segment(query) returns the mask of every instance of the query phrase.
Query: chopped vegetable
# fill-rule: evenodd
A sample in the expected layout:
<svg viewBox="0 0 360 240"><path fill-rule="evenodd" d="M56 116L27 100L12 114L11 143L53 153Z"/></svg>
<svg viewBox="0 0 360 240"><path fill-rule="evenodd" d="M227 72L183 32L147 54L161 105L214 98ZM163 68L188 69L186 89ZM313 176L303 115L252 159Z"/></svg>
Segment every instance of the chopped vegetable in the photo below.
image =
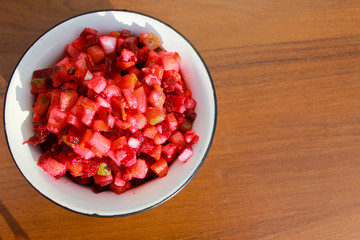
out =
<svg viewBox="0 0 360 240"><path fill-rule="evenodd" d="M136 185L157 177L165 177L168 173L169 164L177 159L182 162L188 161L193 154L192 145L198 143L199 137L191 127L197 116L195 110L197 103L192 97L192 91L187 89L180 73L181 61L179 54L160 49L161 39L152 33L141 33L139 37L132 36L130 30L113 31L106 35L99 36L97 29L85 28L77 38L64 49L66 55L52 68L34 70L31 81L31 92L36 98L33 109L33 127L35 134L23 143L40 145L44 151L37 163L44 171L55 178L59 178L67 174L76 184L93 184L92 190L96 193L109 189L117 194L121 194Z"/></svg>

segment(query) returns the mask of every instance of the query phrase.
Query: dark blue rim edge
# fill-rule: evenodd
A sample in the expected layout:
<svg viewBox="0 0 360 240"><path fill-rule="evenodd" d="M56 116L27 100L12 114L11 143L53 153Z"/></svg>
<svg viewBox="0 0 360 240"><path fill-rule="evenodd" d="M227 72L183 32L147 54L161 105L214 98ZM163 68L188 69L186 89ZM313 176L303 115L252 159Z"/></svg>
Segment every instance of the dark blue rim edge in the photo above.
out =
<svg viewBox="0 0 360 240"><path fill-rule="evenodd" d="M215 134L216 127L217 123L217 101L214 83L209 70L205 62L198 51L188 39L180 32L170 25L159 19L149 15L143 13L125 9L103 9L101 10L96 10L83 13L73 16L62 21L53 26L44 33L39 37L29 46L16 65L12 73L7 86L3 106L3 126L7 144L9 150L13 160L18 169L27 182L39 193L44 197L55 204L64 208L72 212L88 216L109 218L116 217L122 217L134 215L151 209L165 202L174 196L186 186L199 170L206 158L210 150ZM51 199L42 193L36 188L30 182L24 175L14 159L9 143L7 133L5 122L5 111L6 101L10 83L14 73L22 59L34 44L42 37L54 28L63 23L71 19L81 16L98 12L128 12L137 14L145 16L153 19L162 23L170 28L180 35L193 49L196 53L204 65L211 82L211 85L213 90L215 107L214 126L209 144L201 162L191 176L187 180L183 185L170 195L159 202L153 205L138 211L124 214L108 215L90 214L74 210L60 204Z"/></svg>

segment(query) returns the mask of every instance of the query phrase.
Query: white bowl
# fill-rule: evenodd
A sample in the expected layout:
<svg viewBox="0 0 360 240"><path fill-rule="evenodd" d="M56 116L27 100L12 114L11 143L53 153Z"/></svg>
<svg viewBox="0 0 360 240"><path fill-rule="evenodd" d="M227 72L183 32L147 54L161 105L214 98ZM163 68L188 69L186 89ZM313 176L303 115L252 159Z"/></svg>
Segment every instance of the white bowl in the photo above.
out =
<svg viewBox="0 0 360 240"><path fill-rule="evenodd" d="M29 183L45 197L69 210L88 215L105 216L123 216L141 212L156 206L171 198L186 185L199 169L207 155L214 136L217 112L216 97L213 83L209 72L202 58L192 45L183 35L167 24L155 18L139 13L122 10L111 10L86 13L69 19L53 27L39 38L25 53L15 68L8 86L4 106L4 127L8 145L13 158L18 168ZM39 69L53 66L64 54L65 45L76 38L85 27L90 27L98 30L100 35L116 30L129 29L134 34L138 35L142 32L152 32L161 38L163 48L169 51L177 51L182 58L183 63L181 71L187 85L192 91L193 97L198 103L196 108L197 116L193 126L200 138L199 142L193 146L194 156L184 164L177 160L172 164L166 177L152 180L138 187L131 189L120 195L115 194L111 191L95 194L88 188L74 183L66 177L57 180L46 173L36 163L42 151L38 148L22 143L33 135L32 124L32 109L34 98L30 92L31 86L30 82L33 71Z"/></svg>

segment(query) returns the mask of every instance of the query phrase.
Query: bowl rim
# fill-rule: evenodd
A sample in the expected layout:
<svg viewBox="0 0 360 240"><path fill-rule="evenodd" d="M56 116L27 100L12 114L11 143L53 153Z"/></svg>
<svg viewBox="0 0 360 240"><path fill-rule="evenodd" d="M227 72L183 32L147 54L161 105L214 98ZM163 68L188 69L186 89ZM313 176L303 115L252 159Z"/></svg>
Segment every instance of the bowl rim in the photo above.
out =
<svg viewBox="0 0 360 240"><path fill-rule="evenodd" d="M50 201L63 208L75 213L88 216L97 217L109 218L118 217L122 217L134 215L151 209L165 202L174 196L184 188L197 173L204 162L209 152L214 139L216 129L217 121L217 99L216 95L215 86L211 75L208 67L199 52L191 42L179 31L169 24L157 18L147 14L141 12L125 9L98 9L100 10L89 11L78 14L65 19L57 23L51 27L42 34L31 43L27 49L23 54L15 66L13 70L7 85L3 105L3 125L6 142L10 153L13 160L16 166L21 174L24 178L32 187L34 189L44 197ZM61 204L50 198L45 194L41 192L27 179L19 167L13 155L12 150L9 143L5 120L6 118L6 111L5 111L8 93L10 84L16 70L18 66L24 57L38 40L51 31L56 27L72 19L86 15L91 14L97 13L100 12L124 12L136 14L146 17L150 18L161 23L165 25L178 34L187 42L194 51L201 61L205 69L210 80L212 91L213 89L214 103L214 126L212 130L211 137L208 145L203 157L201 161L191 176L185 181L183 185L179 187L176 191L172 192L169 196L154 204L150 206L140 210L132 212L121 214L106 215L96 214L91 214L75 210Z"/></svg>

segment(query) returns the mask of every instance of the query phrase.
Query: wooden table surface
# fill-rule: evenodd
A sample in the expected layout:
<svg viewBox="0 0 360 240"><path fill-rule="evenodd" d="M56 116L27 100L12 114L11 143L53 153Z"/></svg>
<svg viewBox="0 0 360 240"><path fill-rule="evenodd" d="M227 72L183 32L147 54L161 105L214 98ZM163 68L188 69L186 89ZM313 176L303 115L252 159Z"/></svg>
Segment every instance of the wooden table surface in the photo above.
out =
<svg viewBox="0 0 360 240"><path fill-rule="evenodd" d="M118 218L104 218L90 217L70 212L47 200L31 187L19 172L8 151L3 129L0 130L0 239L7 239L257 239L302 239L345 239L360 239L360 11L360 1L354 0L230 0L203 1L199 0L157 1L90 1L0 0L0 96L3 101L7 85L13 70L25 50L45 31L57 23L77 14L100 9L126 9L142 12L163 20L183 33L196 47L206 62L212 75L217 94L218 108L217 130L211 150L201 169L189 184L173 198L158 207L136 215Z"/></svg>

